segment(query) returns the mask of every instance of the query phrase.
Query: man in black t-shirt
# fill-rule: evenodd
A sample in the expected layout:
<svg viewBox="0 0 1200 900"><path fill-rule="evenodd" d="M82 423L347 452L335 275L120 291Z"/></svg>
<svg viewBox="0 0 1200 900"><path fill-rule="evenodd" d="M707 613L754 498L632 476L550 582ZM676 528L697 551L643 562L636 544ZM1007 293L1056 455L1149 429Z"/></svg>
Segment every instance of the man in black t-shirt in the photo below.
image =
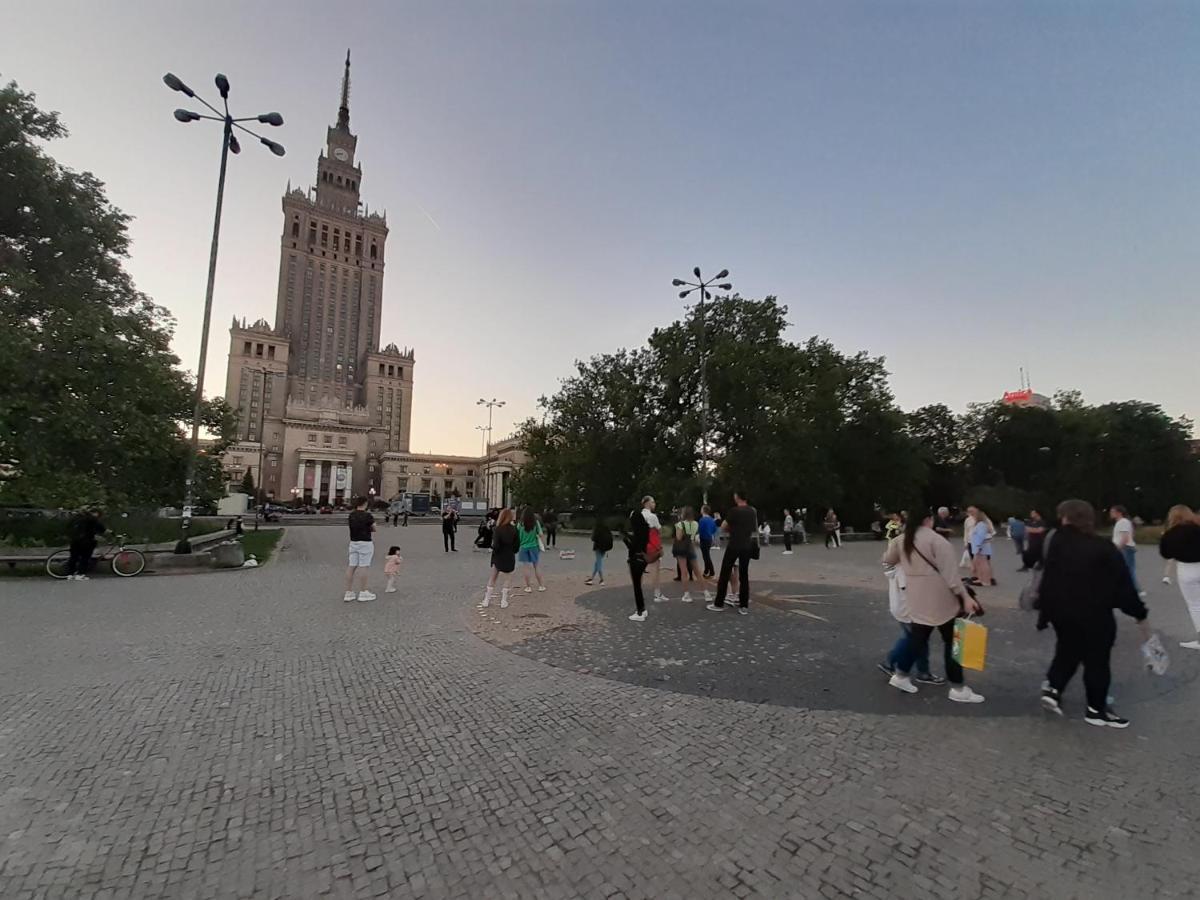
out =
<svg viewBox="0 0 1200 900"><path fill-rule="evenodd" d="M366 601L373 600L377 597L367 589L367 582L373 558L373 535L375 528L373 516L366 510L368 499L361 496L353 502L354 507L348 518L349 534L348 568L346 575L344 601ZM359 578L360 586L357 592L353 589L356 574Z"/></svg>
<svg viewBox="0 0 1200 900"><path fill-rule="evenodd" d="M749 593L749 562L757 549L756 540L758 523L756 510L750 506L742 493L736 490L733 495L734 507L728 511L722 526L729 536L722 560L716 599L705 608L711 611L723 611L733 566L736 560L739 567L739 614L748 615Z"/></svg>

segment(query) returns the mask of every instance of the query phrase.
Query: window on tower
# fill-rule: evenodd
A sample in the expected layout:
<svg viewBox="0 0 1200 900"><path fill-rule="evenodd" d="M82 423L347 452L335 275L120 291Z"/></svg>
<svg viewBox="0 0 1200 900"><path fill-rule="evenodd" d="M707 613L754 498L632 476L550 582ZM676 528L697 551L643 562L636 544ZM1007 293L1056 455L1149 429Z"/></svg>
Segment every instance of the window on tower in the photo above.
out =
<svg viewBox="0 0 1200 900"><path fill-rule="evenodd" d="M299 222L295 220L292 224L291 234L293 238L298 238L299 234Z"/></svg>
<svg viewBox="0 0 1200 900"><path fill-rule="evenodd" d="M376 243L372 243L370 248L370 252L369 254L371 259L373 260L377 258L377 248L375 244Z"/></svg>

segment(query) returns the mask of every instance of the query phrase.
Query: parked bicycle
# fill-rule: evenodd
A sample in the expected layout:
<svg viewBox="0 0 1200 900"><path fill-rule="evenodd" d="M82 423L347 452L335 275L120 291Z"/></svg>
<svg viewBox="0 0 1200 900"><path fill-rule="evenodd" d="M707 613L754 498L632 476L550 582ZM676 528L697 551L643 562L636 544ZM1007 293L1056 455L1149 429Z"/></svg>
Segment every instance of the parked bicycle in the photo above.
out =
<svg viewBox="0 0 1200 900"><path fill-rule="evenodd" d="M93 563L98 564L108 561L114 574L124 577L133 577L144 571L146 564L145 555L139 550L126 546L127 535L116 535L99 545L93 557ZM54 552L46 561L46 571L52 578L63 579L67 578L67 566L70 556L68 548Z"/></svg>

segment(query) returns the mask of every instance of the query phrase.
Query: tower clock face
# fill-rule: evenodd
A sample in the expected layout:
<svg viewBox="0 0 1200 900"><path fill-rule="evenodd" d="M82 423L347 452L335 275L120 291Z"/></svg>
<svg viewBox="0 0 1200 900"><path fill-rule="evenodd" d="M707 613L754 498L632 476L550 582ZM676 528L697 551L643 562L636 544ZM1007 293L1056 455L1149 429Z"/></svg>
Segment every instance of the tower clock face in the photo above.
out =
<svg viewBox="0 0 1200 900"><path fill-rule="evenodd" d="M344 148L338 147L333 150L333 154L336 159L345 162L348 158L348 153Z"/></svg>

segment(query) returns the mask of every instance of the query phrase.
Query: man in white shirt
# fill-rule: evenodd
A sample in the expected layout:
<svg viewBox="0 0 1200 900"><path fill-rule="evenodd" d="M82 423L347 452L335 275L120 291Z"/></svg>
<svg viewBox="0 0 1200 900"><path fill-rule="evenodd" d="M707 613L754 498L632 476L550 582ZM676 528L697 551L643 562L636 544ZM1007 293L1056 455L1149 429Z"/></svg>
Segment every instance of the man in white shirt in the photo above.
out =
<svg viewBox="0 0 1200 900"><path fill-rule="evenodd" d="M1136 574L1136 547L1133 524L1128 515L1127 509L1120 505L1114 505L1109 510L1110 519L1114 522L1112 541L1121 553L1127 564L1134 586L1138 591L1140 597L1146 597L1146 592L1141 589Z"/></svg>

